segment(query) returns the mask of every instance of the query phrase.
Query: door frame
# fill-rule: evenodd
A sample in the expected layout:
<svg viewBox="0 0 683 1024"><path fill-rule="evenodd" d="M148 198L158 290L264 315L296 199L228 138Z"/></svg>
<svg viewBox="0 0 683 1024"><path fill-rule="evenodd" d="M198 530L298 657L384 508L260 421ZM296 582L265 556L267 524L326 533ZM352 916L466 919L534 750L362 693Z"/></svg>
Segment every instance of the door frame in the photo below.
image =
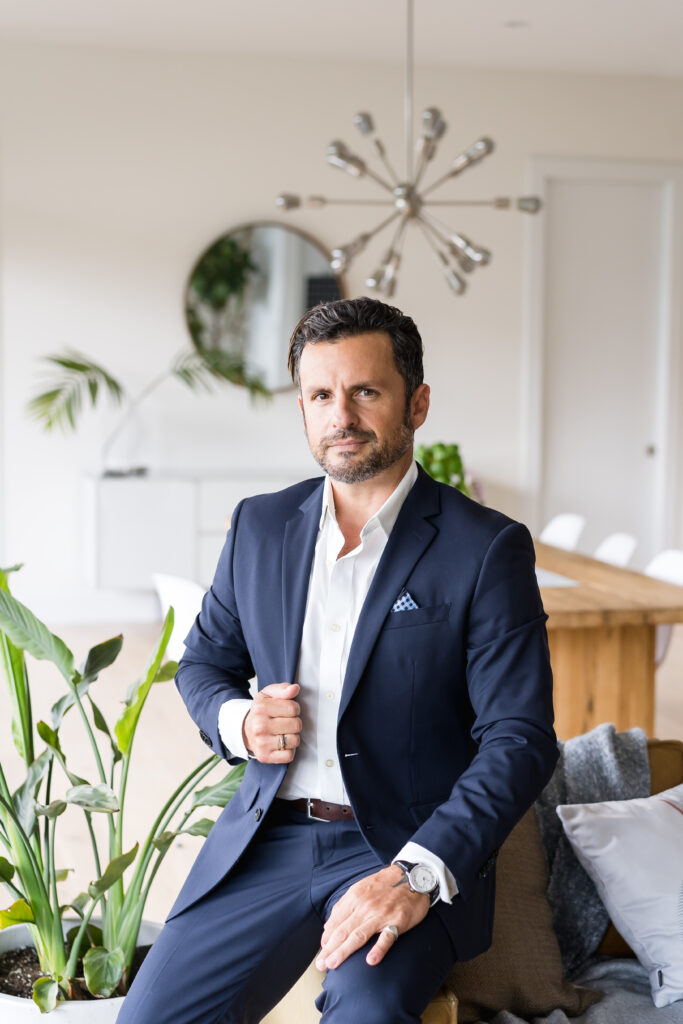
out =
<svg viewBox="0 0 683 1024"><path fill-rule="evenodd" d="M549 183L559 180L579 181L596 180L659 185L663 190L661 248L660 253L662 270L659 293L659 327L657 345L655 444L660 455L655 468L655 479L653 536L657 550L679 544L680 469L679 461L681 418L678 411L683 397L681 342L683 323L683 164L609 159L532 157L527 164L527 191L538 196L546 203ZM546 284L544 268L547 249L547 221L541 209L540 215L529 219L526 226L523 289L521 376L521 415L520 478L525 507L525 519L536 536L542 527L541 515L545 414L545 344L544 333Z"/></svg>

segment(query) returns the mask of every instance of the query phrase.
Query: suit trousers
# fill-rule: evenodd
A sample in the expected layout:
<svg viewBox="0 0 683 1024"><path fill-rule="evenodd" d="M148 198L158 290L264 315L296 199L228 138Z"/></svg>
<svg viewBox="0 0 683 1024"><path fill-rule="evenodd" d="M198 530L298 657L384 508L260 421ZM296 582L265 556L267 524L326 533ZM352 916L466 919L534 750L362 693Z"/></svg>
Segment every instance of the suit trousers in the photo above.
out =
<svg viewBox="0 0 683 1024"><path fill-rule="evenodd" d="M354 882L384 867L367 844L354 821L318 822L276 800L243 857L225 879L198 901L167 922L142 965L123 1004L116 1024L256 1024L278 1003L308 967L318 951L323 926L336 902ZM334 970L329 970L316 1003L325 1024L414 1024L446 978L456 958L450 934L432 910L418 926L401 935L380 964L369 967L364 960L376 936Z"/></svg>

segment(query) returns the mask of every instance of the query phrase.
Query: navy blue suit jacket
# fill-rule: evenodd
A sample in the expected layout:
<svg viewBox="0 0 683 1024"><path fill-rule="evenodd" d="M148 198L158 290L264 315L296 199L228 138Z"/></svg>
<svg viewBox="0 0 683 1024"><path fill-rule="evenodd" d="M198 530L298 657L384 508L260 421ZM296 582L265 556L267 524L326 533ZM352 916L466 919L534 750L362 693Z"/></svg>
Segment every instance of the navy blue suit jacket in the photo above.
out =
<svg viewBox="0 0 683 1024"><path fill-rule="evenodd" d="M544 613L534 571L534 548L527 528L496 511L480 506L452 488L436 482L419 467L418 479L405 501L388 540L358 620L342 690L337 727L337 751L346 789L365 840L387 864L410 838L441 857L455 876L460 891L451 905L437 902L436 909L451 933L460 960L481 953L491 942L495 855L511 829L536 798L552 773L558 754L553 726L552 683ZM295 679L309 581L321 509L323 479L316 477L276 493L246 499L237 506L213 581L188 637L175 682L203 738L232 764L238 760L223 745L217 728L219 708L226 699L249 696L248 680L256 674L259 686ZM281 783L287 767L249 760L242 785L208 836L168 917L175 917L220 882L248 847ZM420 608L392 613L391 607L404 586Z"/></svg>

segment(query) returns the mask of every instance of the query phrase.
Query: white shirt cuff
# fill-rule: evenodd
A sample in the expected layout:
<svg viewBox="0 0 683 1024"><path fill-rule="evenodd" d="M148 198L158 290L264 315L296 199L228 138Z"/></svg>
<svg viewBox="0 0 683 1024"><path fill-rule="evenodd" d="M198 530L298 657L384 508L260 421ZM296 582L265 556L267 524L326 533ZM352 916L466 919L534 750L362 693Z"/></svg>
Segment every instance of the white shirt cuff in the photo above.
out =
<svg viewBox="0 0 683 1024"><path fill-rule="evenodd" d="M234 698L223 703L219 709L218 720L218 730L223 743L232 756L239 757L248 760L251 756L247 750L243 738L242 726L247 713L253 706L253 701L249 699Z"/></svg>
<svg viewBox="0 0 683 1024"><path fill-rule="evenodd" d="M436 873L439 879L439 898L450 905L453 897L459 892L456 880L450 870L441 859L417 843L407 842L393 860L392 864L399 860L403 860L413 863L424 863L429 865Z"/></svg>

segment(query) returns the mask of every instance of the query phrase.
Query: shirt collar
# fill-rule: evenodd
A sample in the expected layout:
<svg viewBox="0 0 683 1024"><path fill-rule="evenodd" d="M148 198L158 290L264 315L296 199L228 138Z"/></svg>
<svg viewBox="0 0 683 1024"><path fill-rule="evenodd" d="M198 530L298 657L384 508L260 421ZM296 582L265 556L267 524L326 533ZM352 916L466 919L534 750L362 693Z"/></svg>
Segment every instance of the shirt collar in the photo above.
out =
<svg viewBox="0 0 683 1024"><path fill-rule="evenodd" d="M389 535L395 523L401 508L407 496L417 479L418 473L414 458L404 476L385 502L368 520L361 531L361 535L366 534L377 522L387 537ZM324 483L321 514L318 529L322 529L328 514L336 524L336 518L333 495L330 477L326 475Z"/></svg>

